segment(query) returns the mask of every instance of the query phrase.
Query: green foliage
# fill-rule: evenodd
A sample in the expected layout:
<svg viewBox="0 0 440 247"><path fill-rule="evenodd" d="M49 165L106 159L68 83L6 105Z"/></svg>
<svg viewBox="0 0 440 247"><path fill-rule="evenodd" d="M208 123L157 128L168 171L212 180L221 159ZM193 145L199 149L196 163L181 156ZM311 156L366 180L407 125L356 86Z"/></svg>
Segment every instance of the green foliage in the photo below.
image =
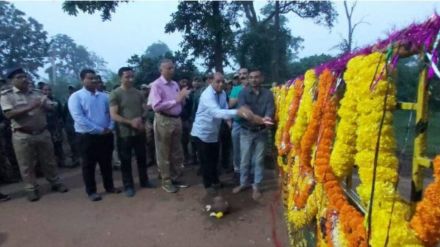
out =
<svg viewBox="0 0 440 247"><path fill-rule="evenodd" d="M55 75L56 80L71 82L79 81L79 74L82 69L87 68L95 69L99 73L106 72L106 67L105 69L106 62L91 51L90 53L84 46L76 44L73 39L66 35L62 34L56 34L50 42L48 54L49 54L49 61L51 66L44 71L48 74L50 81L54 80L53 76Z"/></svg>
<svg viewBox="0 0 440 247"><path fill-rule="evenodd" d="M397 91L397 97L398 101L409 102L416 102L417 98L417 89L419 78L419 74L422 68L423 64L419 61L417 55L411 57L400 60L397 66L397 79L396 83ZM440 79L435 76L429 82L428 86L429 98L429 109L432 113L434 111L436 112L440 111Z"/></svg>
<svg viewBox="0 0 440 247"><path fill-rule="evenodd" d="M267 25L259 23L254 26L249 26L237 35L237 47L235 55L237 61L241 66L250 68L254 67L261 68L266 76L265 75L266 81L272 81L271 66L274 46L274 42L273 38L276 30L271 22ZM278 64L280 76L283 80L289 78L290 72L288 67L289 63L300 48L303 39L299 37L293 37L290 31L287 27L283 26L278 34L279 35L278 42L279 42L277 46L280 54Z"/></svg>
<svg viewBox="0 0 440 247"><path fill-rule="evenodd" d="M151 58L163 56L165 56L165 54L171 52L171 51L167 45L161 41L154 43L148 47L145 53L145 56Z"/></svg>
<svg viewBox="0 0 440 247"><path fill-rule="evenodd" d="M301 48L302 38L293 36L291 31L287 27L287 20L286 15L292 13L297 15L302 18L311 18L317 23L332 27L337 15L332 3L328 1L284 1L276 4L272 2L264 6L261 10L262 20L255 14L254 6L252 2L240 2L243 10L247 18L246 27L237 33L237 45L235 57L240 66L245 67L259 67L266 73L266 81L275 81L282 82L292 77L292 71L290 64L292 60L296 58L296 54ZM319 60L314 63L320 63ZM297 70L293 72L300 73Z"/></svg>
<svg viewBox="0 0 440 247"><path fill-rule="evenodd" d="M50 87L51 86L54 97L64 103L65 102L67 101L68 97L68 86L71 85L75 87L76 88L80 88L81 86L79 80L73 83L66 80L66 78L59 78L56 83L53 83L49 82Z"/></svg>
<svg viewBox="0 0 440 247"><path fill-rule="evenodd" d="M47 40L47 32L43 30L43 26L34 19L32 18L25 18L25 13L15 8L14 5L6 2L0 1L0 73L4 73L6 69L19 65L23 67L34 76L38 77L37 73L38 69L44 65L44 62L47 52L48 45Z"/></svg>
<svg viewBox="0 0 440 247"><path fill-rule="evenodd" d="M127 1L65 1L63 4L63 10L70 15L76 16L80 10L81 11L89 14L93 14L95 12L101 12L101 17L103 21L111 20L111 16L115 11L116 7L118 6L120 2L129 2Z"/></svg>
<svg viewBox="0 0 440 247"><path fill-rule="evenodd" d="M419 74L420 68L421 70L420 64L416 56L413 56L405 59L400 59L397 65L397 78L396 82L397 92L397 97L398 101L411 102L415 102L417 95L417 86Z"/></svg>
<svg viewBox="0 0 440 247"><path fill-rule="evenodd" d="M293 13L301 18L310 18L317 24L326 25L324 26L332 27L338 15L335 9L334 4L330 1L325 0L321 1L284 1L280 2L280 9L278 10L280 14L284 14ZM266 18L263 22L272 18L275 14L274 3L270 3L263 8L263 12L266 16Z"/></svg>
<svg viewBox="0 0 440 247"><path fill-rule="evenodd" d="M182 52L186 54L191 53L194 57L203 59L208 71L214 68L218 71L223 71L223 66L229 65L228 56L234 51L234 34L232 28L238 28L237 13L238 8L236 4L231 4L225 1L205 1L201 2L195 1L181 1L178 6L178 10L172 14L172 19L165 27L165 32L170 33L178 31L183 33Z"/></svg>
<svg viewBox="0 0 440 247"><path fill-rule="evenodd" d="M290 67L289 72L290 78L295 78L298 76L302 75L309 69L313 68L330 60L334 58L330 55L322 54L319 55L315 55L303 58L298 61L292 63L288 66Z"/></svg>
<svg viewBox="0 0 440 247"><path fill-rule="evenodd" d="M149 46L144 54L140 55L133 55L128 61L129 65L135 68L136 72L135 77L135 84L138 86L142 84L148 84L156 79L160 76L159 69L159 64L161 59L166 58L170 59L174 61L176 67L174 80L178 80L182 78L191 78L199 73L196 66L194 64L194 59L187 59L188 55L181 52L172 53L166 44L161 42L159 43L155 43ZM162 52L168 50L165 54L157 52L153 57L152 50L157 51L158 44L161 44L162 48L166 47L168 49L161 49Z"/></svg>

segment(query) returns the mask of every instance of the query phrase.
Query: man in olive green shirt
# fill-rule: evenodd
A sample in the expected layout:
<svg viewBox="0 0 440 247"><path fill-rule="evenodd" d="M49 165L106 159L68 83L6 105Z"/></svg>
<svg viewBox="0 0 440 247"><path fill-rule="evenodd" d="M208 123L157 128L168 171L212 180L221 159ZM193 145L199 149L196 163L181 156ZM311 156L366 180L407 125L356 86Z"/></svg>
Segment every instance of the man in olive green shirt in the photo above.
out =
<svg viewBox="0 0 440 247"><path fill-rule="evenodd" d="M134 185L131 166L132 151L134 150L137 162L140 184L141 187L152 187L148 178L146 162L146 143L144 123L142 118L144 98L141 92L137 89L133 87L134 72L132 68L128 67L123 67L118 70L121 86L111 92L109 100L110 104L110 114L112 119L116 122L117 134L119 138L119 155L121 162L121 170L124 189L126 196L131 197L135 195Z"/></svg>

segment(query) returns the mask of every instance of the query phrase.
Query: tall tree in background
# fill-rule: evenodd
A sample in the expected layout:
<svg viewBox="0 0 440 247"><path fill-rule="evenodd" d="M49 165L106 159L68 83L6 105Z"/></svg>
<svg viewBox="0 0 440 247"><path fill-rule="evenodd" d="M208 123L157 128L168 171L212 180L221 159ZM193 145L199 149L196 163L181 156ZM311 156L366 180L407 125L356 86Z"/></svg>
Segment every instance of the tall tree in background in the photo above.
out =
<svg viewBox="0 0 440 247"><path fill-rule="evenodd" d="M234 49L234 36L232 28L239 27L237 19L238 9L238 5L229 3L225 1L183 1L179 3L177 11L172 14L172 19L165 27L166 33L177 32L183 32L183 38L181 54L190 54L196 58L202 58L208 71L214 68L218 71L223 72L223 67L229 64L228 58ZM79 11L85 12L91 14L95 12L101 12L101 16L104 21L111 19L111 15L119 4L119 2L107 1L65 1L63 4L63 10L71 15L77 15Z"/></svg>
<svg viewBox="0 0 440 247"><path fill-rule="evenodd" d="M233 27L238 28L237 14L238 6L224 1L195 1L191 2L181 1L178 6L178 10L172 14L172 20L164 27L167 33L179 31L183 33L182 53L191 53L194 57L204 59L204 64L209 71L214 67L216 71L223 72L223 67L229 65L228 58L234 50L234 36Z"/></svg>
<svg viewBox="0 0 440 247"><path fill-rule="evenodd" d="M106 70L105 66L106 62L94 53L89 51L83 46L77 45L71 37L63 34L58 34L51 39L48 52L51 65L45 72L49 74L50 81L54 81L63 80L69 82L73 82L78 81L80 71L84 68L89 68L94 69L99 73L105 72Z"/></svg>
<svg viewBox="0 0 440 247"><path fill-rule="evenodd" d="M263 68L268 68L269 79L279 81L288 77L286 68L300 46L301 38L293 37L284 25L283 17L292 14L304 18L312 19L316 23L331 27L337 16L333 3L329 1L276 1L269 3L268 9L261 19L255 10L253 1L187 1L183 1L178 4L178 10L172 14L172 18L165 28L165 32L183 32L183 38L181 54L190 54L195 58L202 58L208 71L214 68L218 71L223 71L223 67L229 65L229 60L233 55L244 66L248 66L247 63L251 63ZM64 10L70 14L76 14L79 10L89 13L100 11L103 20L108 20L118 4L114 3L101 4L95 1L78 3L67 1L64 5ZM240 30L241 18L242 13L247 18L245 29ZM244 48L252 53L252 55L245 55L239 50ZM234 31L240 35L236 40ZM238 42L238 48L233 42ZM263 56L265 61L261 61Z"/></svg>
<svg viewBox="0 0 440 247"><path fill-rule="evenodd" d="M298 37L293 37L286 25L288 21L285 16L280 16L279 22L280 30L275 29L276 24L274 19L270 19L266 22L252 22L248 20L246 23L246 27L237 32L236 40L237 48L236 47L235 57L238 63L244 67L257 67L262 69L266 76L266 79L274 81L276 76L272 73L274 70L273 66L275 66L274 61L277 61L276 66L278 66L278 77L285 78L290 76L290 72L288 66L295 56L295 55L301 47L302 38ZM261 11L263 16L266 16L271 13L275 6L276 5L270 4L264 7ZM278 50L276 59L272 57L276 48ZM274 39L275 35L278 37L275 43Z"/></svg>
<svg viewBox="0 0 440 247"><path fill-rule="evenodd" d="M260 19L256 12L252 1L241 1L235 3L241 5L247 19L251 28L260 29L262 24L263 26L272 25L272 43L273 41L272 53L270 57L271 65L271 79L278 82L282 79L280 73L283 67L279 62L283 62L283 52L287 52L290 47L282 44L284 34L282 16L289 14L294 14L301 18L308 18L313 20L317 24L322 24L330 28L332 27L337 15L337 13L332 2L328 1L274 1L274 3L268 3L273 7L265 7L267 12L264 12L263 19Z"/></svg>
<svg viewBox="0 0 440 247"><path fill-rule="evenodd" d="M165 54L170 53L171 53L170 47L161 41L158 41L158 42L151 44L146 50L144 55L149 58L154 58L162 56L165 56Z"/></svg>
<svg viewBox="0 0 440 247"><path fill-rule="evenodd" d="M343 39L340 44L336 45L341 51L343 53L351 52L354 48L354 42L353 38L356 28L361 24L366 24L368 23L363 21L364 18L358 21L353 20L353 15L356 8L358 2L356 1L355 1L349 6L346 0L344 0L343 5L344 3L344 9L347 20L348 27L347 38L343 38Z"/></svg>
<svg viewBox="0 0 440 247"><path fill-rule="evenodd" d="M290 78L296 78L297 76L304 75L305 72L309 69L313 68L317 66L333 59L335 58L331 56L325 54L321 54L319 55L315 55L307 57L302 58L298 61L292 62L289 66L289 74Z"/></svg>
<svg viewBox="0 0 440 247"><path fill-rule="evenodd" d="M179 52L172 53L168 46L164 43L159 41L159 42L151 44L146 50L144 54L138 55L133 55L128 61L129 65L135 68L136 72L135 80L135 84L139 86L139 85L144 83L147 84L155 80L160 76L159 69L159 63L161 59L166 58L173 60L175 63L176 68L175 71L175 80L178 80L182 78L191 78L199 73L198 72L197 68L194 64L194 59L188 59L187 60L188 56Z"/></svg>
<svg viewBox="0 0 440 247"><path fill-rule="evenodd" d="M118 6L120 2L129 2L127 1L64 1L62 9L70 15L78 16L77 15L79 11L81 11L89 14L93 14L96 10L96 12L101 12L101 16L102 20L106 21L107 20L111 20L111 14L115 12L116 7Z"/></svg>
<svg viewBox="0 0 440 247"><path fill-rule="evenodd" d="M6 2L0 1L0 73L3 74L6 69L19 65L23 67L34 76L38 77L37 72L39 68L43 66L47 52L48 45L47 40L47 32L43 30L43 26L34 19L32 18L25 18L25 13L15 8L14 5Z"/></svg>

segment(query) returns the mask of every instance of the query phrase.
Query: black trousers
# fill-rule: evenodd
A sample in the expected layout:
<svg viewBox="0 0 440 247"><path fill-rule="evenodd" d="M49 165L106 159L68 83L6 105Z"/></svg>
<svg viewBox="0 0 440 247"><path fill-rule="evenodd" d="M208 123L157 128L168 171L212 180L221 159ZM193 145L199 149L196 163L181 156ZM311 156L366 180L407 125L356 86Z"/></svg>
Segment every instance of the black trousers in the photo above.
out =
<svg viewBox="0 0 440 247"><path fill-rule="evenodd" d="M139 134L139 135L127 137L123 137L119 138L119 149L118 147L120 162L121 160L121 171L122 175L123 185L125 189L130 188L134 188L134 185L132 173L132 167L131 162L133 149L136 158L139 176L140 185L143 186L148 182L148 178L146 162L146 138L144 134Z"/></svg>
<svg viewBox="0 0 440 247"><path fill-rule="evenodd" d="M227 170L231 168L232 169L233 168L231 162L231 152L232 144L231 131L229 127L224 120L222 122L220 130L220 141L219 146L220 144L221 155L220 162L223 169Z"/></svg>
<svg viewBox="0 0 440 247"><path fill-rule="evenodd" d="M207 143L196 137L195 139L202 172L203 178L203 183L205 188L210 188L213 184L217 184L220 182L219 179L217 167L219 156L219 146L218 142L214 143Z"/></svg>
<svg viewBox="0 0 440 247"><path fill-rule="evenodd" d="M109 134L102 135L86 134L78 134L78 137L80 145L80 152L82 159L82 170L83 178L85 185L86 193L89 195L97 192L95 178L95 170L97 162L101 171L104 187L106 191L113 190L114 188L111 162L112 158L113 144L113 134Z"/></svg>
<svg viewBox="0 0 440 247"><path fill-rule="evenodd" d="M78 146L79 139L78 135L75 131L73 125L71 125L70 123L65 125L65 130L67 137L68 142L70 147L71 153L71 159L73 163L77 162L79 159L80 154L79 145Z"/></svg>

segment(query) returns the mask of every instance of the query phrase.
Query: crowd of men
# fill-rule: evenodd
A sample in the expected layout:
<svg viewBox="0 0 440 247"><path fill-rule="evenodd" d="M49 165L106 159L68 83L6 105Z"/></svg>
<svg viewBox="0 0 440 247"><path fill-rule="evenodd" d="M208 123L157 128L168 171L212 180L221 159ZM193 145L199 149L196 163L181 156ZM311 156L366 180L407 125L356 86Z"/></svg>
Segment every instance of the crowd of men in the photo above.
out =
<svg viewBox="0 0 440 247"><path fill-rule="evenodd" d="M135 71L129 67L121 67L118 72L120 84L110 92L105 91L101 77L90 69L83 69L79 76L83 86L78 90L69 85L69 96L65 105L53 97L50 85L42 82L35 89L24 68L17 67L9 70L3 83L0 98L1 113L0 138L0 182L17 182L21 176L28 201L36 201L40 199L37 177L39 172L50 182L52 191L63 193L69 191L58 176L57 167L75 167L81 165L86 194L91 201L100 201L103 195L98 192L95 179L96 164L99 168L106 193L124 193L128 198L136 195L132 169L132 155L136 161L140 188L155 188L148 176L148 168L157 166L162 189L171 194L189 186L181 180L183 167L190 165L200 165L198 173L202 178L204 187L209 195L214 195L224 186L219 178L219 172L232 173L237 184L232 193L238 193L249 187L253 189L252 198L258 200L261 196L261 185L263 178L265 148L269 129L273 125L274 101L271 91L262 87L264 76L261 70L241 68L231 81L226 81L222 73L209 74L204 78L181 79L178 83L173 80L175 67L173 61L164 58L159 65L160 77L153 82L141 85L140 90L135 87ZM122 177L122 190L114 186L113 173L114 168L120 169ZM67 162L63 149L63 135L67 136L70 148L71 162ZM0 193L0 200L8 200L10 196Z"/></svg>

